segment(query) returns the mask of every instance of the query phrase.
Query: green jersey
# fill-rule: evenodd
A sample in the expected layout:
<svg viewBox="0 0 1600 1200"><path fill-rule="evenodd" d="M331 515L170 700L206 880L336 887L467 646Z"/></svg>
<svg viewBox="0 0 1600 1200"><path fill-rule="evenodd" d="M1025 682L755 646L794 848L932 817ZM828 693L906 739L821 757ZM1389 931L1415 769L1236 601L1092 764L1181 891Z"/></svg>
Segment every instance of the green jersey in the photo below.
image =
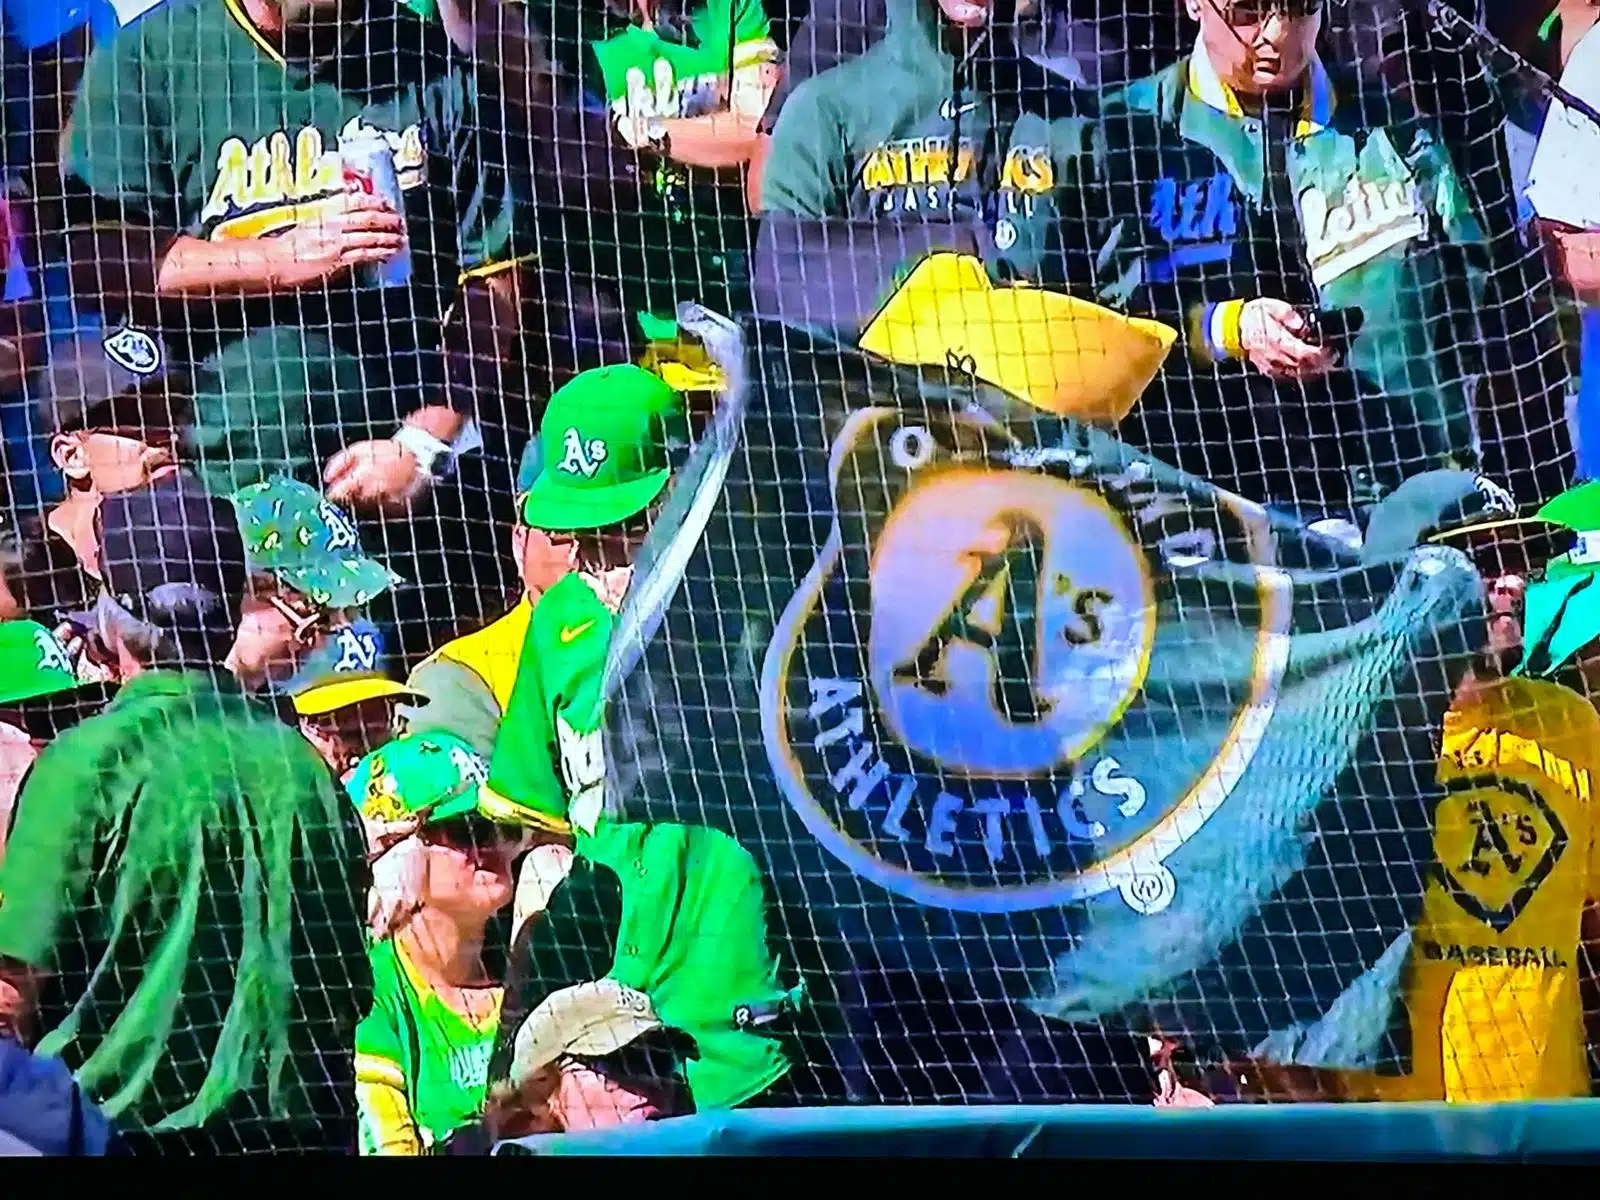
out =
<svg viewBox="0 0 1600 1200"><path fill-rule="evenodd" d="M509 1064L512 1039L523 1018L551 993L575 983L606 977L649 995L663 1023L691 1037L695 1048L684 1068L697 1110L728 1109L764 1092L790 1069L780 1042L740 1020L741 1009L755 1015L784 999L777 961L768 945L765 889L757 864L745 849L721 831L697 826L604 822L593 836L579 835L573 867L542 913L512 949L505 1030L496 1065L501 1071Z"/></svg>
<svg viewBox="0 0 1600 1200"><path fill-rule="evenodd" d="M424 1152L478 1116L483 1106L490 1058L499 1027L498 988L493 1013L485 1020L473 1021L447 1006L417 971L393 938L373 944L370 954L374 983L373 1009L356 1030L357 1093L360 1117L360 1151L363 1155Z"/></svg>
<svg viewBox="0 0 1600 1200"><path fill-rule="evenodd" d="M691 9L687 26L677 38L617 17L590 0L565 0L553 15L551 53L593 102L606 106L620 140L646 151L652 123L755 107L760 85L750 69L778 62L779 56L761 0L709 0ZM646 190L646 208L637 219L620 222L613 241L590 232L595 254L616 253L617 263L596 263L603 273L623 280L632 304L669 319L678 301L697 300L731 312L730 288L742 289L743 266L736 259L747 250L746 210L738 175L688 168L671 161L647 156L651 177Z"/></svg>
<svg viewBox="0 0 1600 1200"><path fill-rule="evenodd" d="M354 1029L367 1004L362 926L362 832L325 768L301 737L222 675L151 670L127 682L105 712L62 735L39 756L20 798L0 877L0 953L47 972L40 996L41 1054L62 1057L89 1095L126 1128L160 1132L198 1127L213 1119L335 1121L351 1117Z"/></svg>
<svg viewBox="0 0 1600 1200"><path fill-rule="evenodd" d="M318 214L344 188L339 141L356 134L380 134L392 150L413 265L409 283L386 288L347 272L298 291L246 298L164 299L161 320L167 351L193 368L195 396L191 450L209 490L227 493L278 472L316 482L321 461L356 439L390 436L401 419L436 395L444 377L440 348L444 313L463 277L493 270L513 256L514 179L495 135L495 103L479 93L479 74L456 53L441 27L385 0L369 0L334 54L317 62L288 58L253 24L237 0L171 0L96 49L89 58L66 141L65 167L79 225L110 221L217 242L278 236Z"/></svg>
<svg viewBox="0 0 1600 1200"><path fill-rule="evenodd" d="M518 661L517 674L479 807L495 820L528 823L563 833L574 827L593 833L603 800L604 766L602 739L604 669L614 623L614 615L576 571L545 592L534 607ZM510 752L501 752L507 740L514 744Z"/></svg>

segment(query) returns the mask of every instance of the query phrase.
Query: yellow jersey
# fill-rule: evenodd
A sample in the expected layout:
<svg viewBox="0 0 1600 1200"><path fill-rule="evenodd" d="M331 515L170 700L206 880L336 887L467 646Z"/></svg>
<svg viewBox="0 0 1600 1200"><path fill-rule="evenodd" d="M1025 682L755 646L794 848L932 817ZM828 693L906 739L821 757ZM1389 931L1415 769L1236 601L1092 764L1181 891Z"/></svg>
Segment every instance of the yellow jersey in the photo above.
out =
<svg viewBox="0 0 1600 1200"><path fill-rule="evenodd" d="M1414 1072L1406 1078L1347 1077L1350 1099L1429 1099L1468 1102L1587 1096L1589 1080L1579 987L1579 948L1581 916L1599 881L1592 801L1596 762L1600 755L1600 717L1589 703L1565 687L1542 681L1512 678L1485 684L1446 714L1438 780L1446 791L1435 816L1434 859L1414 937L1407 992Z"/></svg>

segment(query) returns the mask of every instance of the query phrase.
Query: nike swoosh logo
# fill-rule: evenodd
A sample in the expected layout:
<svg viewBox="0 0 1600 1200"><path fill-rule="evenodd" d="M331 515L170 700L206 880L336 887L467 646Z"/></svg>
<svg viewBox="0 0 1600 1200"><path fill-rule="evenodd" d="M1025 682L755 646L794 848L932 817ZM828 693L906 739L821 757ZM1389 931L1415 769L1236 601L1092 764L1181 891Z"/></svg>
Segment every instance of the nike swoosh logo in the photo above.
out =
<svg viewBox="0 0 1600 1200"><path fill-rule="evenodd" d="M595 620L591 619L575 627L564 627L559 632L560 641L564 644L570 643L580 636L595 624Z"/></svg>

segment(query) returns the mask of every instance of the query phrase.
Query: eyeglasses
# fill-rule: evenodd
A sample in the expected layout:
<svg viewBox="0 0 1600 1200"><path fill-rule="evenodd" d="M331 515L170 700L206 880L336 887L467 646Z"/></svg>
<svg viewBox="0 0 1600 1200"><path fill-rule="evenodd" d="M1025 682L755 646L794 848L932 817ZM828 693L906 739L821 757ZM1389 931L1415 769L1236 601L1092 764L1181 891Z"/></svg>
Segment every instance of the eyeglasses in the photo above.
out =
<svg viewBox="0 0 1600 1200"><path fill-rule="evenodd" d="M1319 14L1323 7L1323 0L1230 0L1210 0L1213 8L1234 28L1246 28L1262 25L1275 12L1290 20L1308 18Z"/></svg>
<svg viewBox="0 0 1600 1200"><path fill-rule="evenodd" d="M525 832L520 826L498 823L474 812L423 826L419 833L424 842L459 851L475 859L493 849L521 844Z"/></svg>
<svg viewBox="0 0 1600 1200"><path fill-rule="evenodd" d="M335 610L316 608L306 612L298 609L282 596L275 593L266 597L268 603L291 624L293 639L304 645L313 645L318 637L331 631L335 616Z"/></svg>

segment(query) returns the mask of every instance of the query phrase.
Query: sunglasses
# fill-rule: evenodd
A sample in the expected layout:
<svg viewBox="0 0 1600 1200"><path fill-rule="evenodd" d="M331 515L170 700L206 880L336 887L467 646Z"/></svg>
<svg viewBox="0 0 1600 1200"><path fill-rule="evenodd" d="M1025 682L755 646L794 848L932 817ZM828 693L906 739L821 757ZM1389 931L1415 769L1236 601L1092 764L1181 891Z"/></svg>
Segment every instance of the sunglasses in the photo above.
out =
<svg viewBox="0 0 1600 1200"><path fill-rule="evenodd" d="M497 823L477 813L467 813L423 826L419 835L425 843L455 850L474 858L493 850L522 843L524 831L520 826Z"/></svg>
<svg viewBox="0 0 1600 1200"><path fill-rule="evenodd" d="M279 594L273 594L267 597L267 602L289 622L292 628L292 635L297 642L307 646L315 644L319 637L332 631L336 610L317 608L306 611L297 607Z"/></svg>
<svg viewBox="0 0 1600 1200"><path fill-rule="evenodd" d="M1261 25L1275 13L1290 19L1299 19L1317 16L1322 10L1324 0L1231 0L1211 0L1212 6L1233 28L1247 28Z"/></svg>

